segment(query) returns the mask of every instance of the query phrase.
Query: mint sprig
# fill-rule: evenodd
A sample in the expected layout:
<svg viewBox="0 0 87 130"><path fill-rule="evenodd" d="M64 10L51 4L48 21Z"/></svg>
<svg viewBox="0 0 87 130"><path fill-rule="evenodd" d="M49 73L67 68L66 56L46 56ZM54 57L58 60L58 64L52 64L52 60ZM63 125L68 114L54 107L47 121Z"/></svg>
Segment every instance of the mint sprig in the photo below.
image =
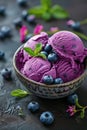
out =
<svg viewBox="0 0 87 130"><path fill-rule="evenodd" d="M12 91L11 92L11 96L18 97L18 98L22 98L28 96L30 93L31 95L31 93L21 89L17 89Z"/></svg>
<svg viewBox="0 0 87 130"><path fill-rule="evenodd" d="M24 50L31 56L36 57L40 57L44 59L46 59L46 56L45 55L40 53L42 49L42 45L43 44L40 43L36 44L36 45L34 50L33 50L29 47L24 47Z"/></svg>
<svg viewBox="0 0 87 130"><path fill-rule="evenodd" d="M67 11L62 7L60 5L56 5L52 6L52 1L50 0L40 0L40 5L38 6L36 6L28 10L29 15L30 14L33 14L37 17L41 18L47 21L53 18L58 19L64 19L68 17L69 17L69 15Z"/></svg>

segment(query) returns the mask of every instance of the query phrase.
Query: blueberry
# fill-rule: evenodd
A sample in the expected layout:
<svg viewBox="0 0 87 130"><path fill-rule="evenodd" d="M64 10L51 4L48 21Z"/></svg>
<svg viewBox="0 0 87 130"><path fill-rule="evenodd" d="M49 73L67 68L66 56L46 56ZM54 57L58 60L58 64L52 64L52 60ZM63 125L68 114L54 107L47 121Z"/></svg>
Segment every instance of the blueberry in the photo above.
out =
<svg viewBox="0 0 87 130"><path fill-rule="evenodd" d="M16 18L13 22L15 26L15 27L19 28L22 27L22 19L20 18Z"/></svg>
<svg viewBox="0 0 87 130"><path fill-rule="evenodd" d="M2 70L1 73L1 74L4 78L4 79L8 80L11 79L11 70L7 68L6 68Z"/></svg>
<svg viewBox="0 0 87 130"><path fill-rule="evenodd" d="M26 6L27 4L27 0L17 0L17 3L21 6Z"/></svg>
<svg viewBox="0 0 87 130"><path fill-rule="evenodd" d="M60 78L56 78L55 80L54 78L54 84L62 84L63 82L64 81Z"/></svg>
<svg viewBox="0 0 87 130"><path fill-rule="evenodd" d="M32 112L37 112L35 111L39 110L40 107L38 102L33 101L28 104L28 109Z"/></svg>
<svg viewBox="0 0 87 130"><path fill-rule="evenodd" d="M48 56L48 61L52 62L56 62L58 59L58 55L55 53L50 53Z"/></svg>
<svg viewBox="0 0 87 130"><path fill-rule="evenodd" d="M25 9L22 13L22 17L25 21L27 19L28 13Z"/></svg>
<svg viewBox="0 0 87 130"><path fill-rule="evenodd" d="M80 22L76 22L70 26L75 30L79 30L80 28Z"/></svg>
<svg viewBox="0 0 87 130"><path fill-rule="evenodd" d="M4 58L5 53L1 51L0 52L0 60Z"/></svg>
<svg viewBox="0 0 87 130"><path fill-rule="evenodd" d="M28 16L27 17L27 22L30 24L36 24L35 18L36 20L35 15L30 15Z"/></svg>
<svg viewBox="0 0 87 130"><path fill-rule="evenodd" d="M0 15L5 15L5 7L4 6L0 6Z"/></svg>
<svg viewBox="0 0 87 130"><path fill-rule="evenodd" d="M3 26L2 28L1 26L1 32L3 33L4 37L8 37L11 36L11 28L7 26Z"/></svg>
<svg viewBox="0 0 87 130"><path fill-rule="evenodd" d="M3 40L5 37L4 33L0 31L0 40Z"/></svg>
<svg viewBox="0 0 87 130"><path fill-rule="evenodd" d="M46 44L45 48L44 46L44 51L46 51L48 53L52 50L52 46L48 44Z"/></svg>
<svg viewBox="0 0 87 130"><path fill-rule="evenodd" d="M40 115L40 120L43 124L47 125L51 125L53 123L54 119L54 117L52 113L48 111L44 112Z"/></svg>
<svg viewBox="0 0 87 130"><path fill-rule="evenodd" d="M48 54L46 51L45 51L41 51L41 54L44 54L47 58Z"/></svg>
<svg viewBox="0 0 87 130"><path fill-rule="evenodd" d="M44 75L46 76L43 76L42 80L44 81L42 82L49 85L53 83L53 79L52 76L48 75Z"/></svg>
<svg viewBox="0 0 87 130"><path fill-rule="evenodd" d="M78 101L78 95L76 94L71 94L73 95L69 95L67 98L67 100L70 104L74 105L76 102L77 99Z"/></svg>

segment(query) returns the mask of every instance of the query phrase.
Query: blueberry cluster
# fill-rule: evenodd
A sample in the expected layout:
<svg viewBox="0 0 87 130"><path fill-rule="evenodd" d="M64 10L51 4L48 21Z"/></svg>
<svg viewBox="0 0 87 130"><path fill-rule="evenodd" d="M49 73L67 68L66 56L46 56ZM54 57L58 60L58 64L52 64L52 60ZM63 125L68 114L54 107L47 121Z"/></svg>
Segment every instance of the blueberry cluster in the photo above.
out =
<svg viewBox="0 0 87 130"><path fill-rule="evenodd" d="M64 81L60 78L57 78L53 79L53 77L49 75L45 75L47 76L43 76L43 81L44 83L49 85L52 84L62 84L63 82Z"/></svg>
<svg viewBox="0 0 87 130"><path fill-rule="evenodd" d="M13 22L16 28L18 28L22 27L23 23L22 19L26 21L28 23L34 25L35 24L36 26L36 22L35 19L36 19L34 15L29 15L27 11L25 10L23 10L22 14L22 18L20 18L20 17L15 19Z"/></svg>
<svg viewBox="0 0 87 130"><path fill-rule="evenodd" d="M29 15L27 11L28 10L23 10L21 16L21 17L16 18L13 22L14 26L18 29L20 29L23 25L23 20L31 25L36 25L36 19L35 15ZM27 34L24 40L25 41L21 41L24 43L28 40L34 35L32 34Z"/></svg>
<svg viewBox="0 0 87 130"><path fill-rule="evenodd" d="M43 51L40 52L44 54L45 54L49 62L54 63L58 60L58 56L54 51L53 53L52 46L48 44L46 44L46 45L43 50Z"/></svg>
<svg viewBox="0 0 87 130"><path fill-rule="evenodd" d="M40 121L44 124L47 125L51 125L54 121L54 117L53 113L49 111L44 111L46 112L41 113L40 117ZM34 113L38 111L40 108L40 107L39 103L35 101L31 101L28 105L28 110L29 110Z"/></svg>
<svg viewBox="0 0 87 130"><path fill-rule="evenodd" d="M53 64L57 62L59 58L57 54L53 51L52 46L48 44L46 44L46 47L45 45L44 49L40 52L45 55L50 63ZM43 76L43 79L42 79L44 83L49 85L50 84L59 84L63 83L63 80L60 78L59 77L55 79L53 79L53 77L49 75L47 75Z"/></svg>

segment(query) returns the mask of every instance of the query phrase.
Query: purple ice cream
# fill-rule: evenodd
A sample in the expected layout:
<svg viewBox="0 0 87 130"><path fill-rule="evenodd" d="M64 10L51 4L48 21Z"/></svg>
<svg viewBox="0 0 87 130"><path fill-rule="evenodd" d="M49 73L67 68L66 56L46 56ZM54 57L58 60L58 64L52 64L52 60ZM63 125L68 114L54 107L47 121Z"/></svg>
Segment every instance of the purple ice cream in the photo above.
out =
<svg viewBox="0 0 87 130"><path fill-rule="evenodd" d="M48 37L47 33L43 32L41 34L34 36L29 40L25 43L24 47L29 47L34 50L35 47L37 43L42 43L43 47L48 43L49 44L52 46L54 52L57 53L58 57L59 57L57 62L56 63L52 63L47 60L49 59L44 60L43 58L37 57L32 57L26 52L22 49L19 52L16 57L16 63L17 67L21 73L25 75L28 78L38 82L42 82L43 76L48 75L52 76L54 78L52 79L59 78L63 78L61 79L65 82L68 82L76 78L82 74L84 70L84 63L83 65L84 60L87 55L87 50L84 46L83 43L79 37L71 32L67 31L61 31L57 33L56 33L49 38Z"/></svg>
<svg viewBox="0 0 87 130"><path fill-rule="evenodd" d="M75 62L74 61L75 68L72 68L72 66L70 62L70 61L67 60L63 58L62 58L53 66L55 66L57 75L57 79L59 77L60 79L61 77L64 82L68 82L78 77L83 73L84 69L84 65L83 64L79 64Z"/></svg>
<svg viewBox="0 0 87 130"><path fill-rule="evenodd" d="M51 66L50 62L47 61L49 60L45 60L41 58L36 57L38 58L34 58L28 59L30 60L26 62L22 70L21 71L24 75L30 79L31 79L35 81L40 82L42 77L44 73L48 72L51 68Z"/></svg>
<svg viewBox="0 0 87 130"><path fill-rule="evenodd" d="M23 67L25 63L24 61L24 57L23 52L24 52L23 48L17 53L16 58L16 65L19 70L21 70Z"/></svg>
<svg viewBox="0 0 87 130"><path fill-rule="evenodd" d="M36 44L41 43L42 43L43 47L48 43L48 34L44 32L39 33L41 34L36 35L31 38L25 43L24 47L29 47L34 50L36 45ZM25 61L29 59L31 56L30 57L28 53L24 51L24 55L23 53L25 60Z"/></svg>
<svg viewBox="0 0 87 130"><path fill-rule="evenodd" d="M74 63L74 59L76 61L80 61L78 62L82 63L87 55L87 50L84 46L82 40L75 34L71 32L67 31L61 31L59 32L58 32L53 35L49 38L48 42L53 48L56 53L61 57L67 58L71 61L73 68L75 67Z"/></svg>

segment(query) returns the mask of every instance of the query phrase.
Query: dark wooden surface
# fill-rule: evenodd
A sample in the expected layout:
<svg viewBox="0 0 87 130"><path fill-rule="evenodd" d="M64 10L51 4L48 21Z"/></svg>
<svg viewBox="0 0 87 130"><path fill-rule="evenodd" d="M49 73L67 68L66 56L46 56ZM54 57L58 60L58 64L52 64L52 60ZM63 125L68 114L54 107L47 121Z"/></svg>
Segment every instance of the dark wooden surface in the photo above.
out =
<svg viewBox="0 0 87 130"><path fill-rule="evenodd" d="M0 130L48 130L46 129L55 130L87 130L87 111L85 117L82 121L76 116L72 118L67 118L65 110L66 110L67 106L66 98L62 99L54 100L48 100L39 98L33 95L27 97L20 100L13 98L10 94L11 91L17 88L25 89L26 90L24 86L20 83L15 74L14 71L12 63L12 59L13 55L17 48L21 45L19 41L19 35L13 24L13 20L16 18L21 16L21 12L24 8L20 8L16 2L16 0L0 0L0 5L5 5L6 7L6 17L1 17L0 15L0 27L4 25L11 27L12 33L12 37L10 38L5 39L4 41L0 41L0 50L6 51L5 52L5 59L4 61L0 61L0 72L3 68L10 67L12 70L12 80L10 81L4 81L0 73ZM82 20L86 18L87 16L87 0L60 0L62 1L57 0L53 0L53 4L59 4L69 11L71 18L78 21L78 20ZM44 126L39 120L39 118L40 114L44 111L48 111L48 110L53 112L55 117L55 120L53 124L49 127ZM66 27L65 20L58 20L47 22L47 23L43 21L38 19L37 22L44 25L45 26L45 30L50 30L48 29L52 26L57 26L62 30L67 29L65 30L69 30L70 29ZM77 93L79 97L79 101L82 106L87 105L87 79L86 79L81 88L78 89ZM40 109L37 113L33 114L28 111L27 109L27 105L31 100L38 101L40 104ZM24 119L19 117L16 112L15 109L17 105L20 105L23 109L24 115L25 113L25 117ZM35 5L38 5L39 1L40 0L29 0L28 2L28 6L26 9ZM87 25L85 25L82 27L85 33L87 33ZM32 32L34 27L29 25L28 25L30 33L31 32ZM11 109L11 111L6 113L7 109L8 110ZM85 45L87 44L84 40Z"/></svg>

